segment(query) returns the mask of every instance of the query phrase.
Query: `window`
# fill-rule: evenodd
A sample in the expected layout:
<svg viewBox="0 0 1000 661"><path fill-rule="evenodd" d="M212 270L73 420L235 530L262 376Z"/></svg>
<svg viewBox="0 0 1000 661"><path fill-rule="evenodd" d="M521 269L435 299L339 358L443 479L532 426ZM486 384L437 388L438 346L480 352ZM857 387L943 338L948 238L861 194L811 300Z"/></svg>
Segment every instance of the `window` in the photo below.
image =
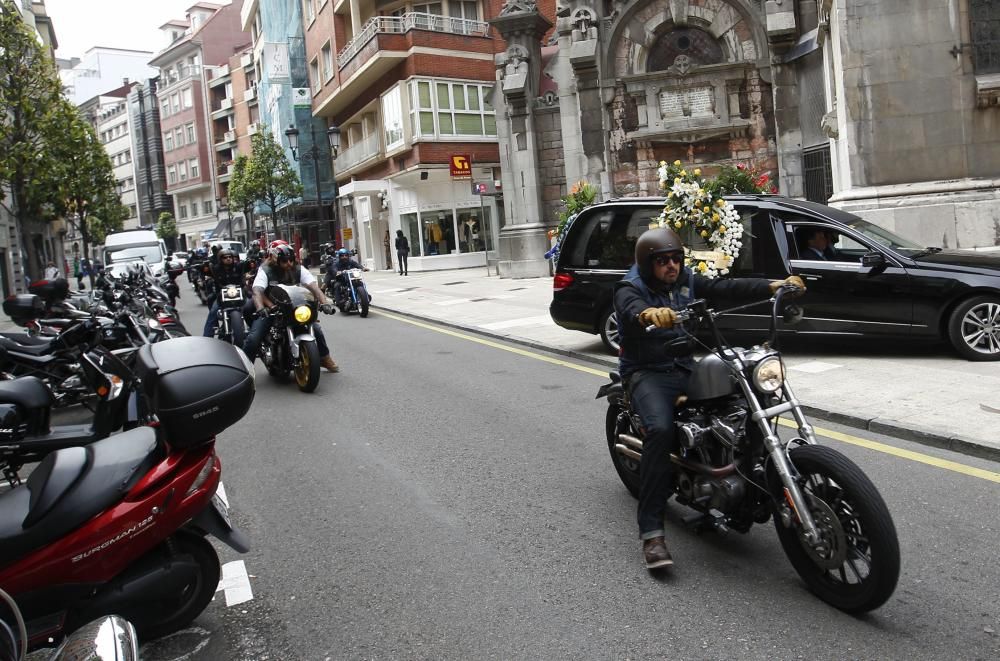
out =
<svg viewBox="0 0 1000 661"><path fill-rule="evenodd" d="M302 0L303 4L303 13L307 24L312 22L315 17L315 11L313 3L313 0Z"/></svg>
<svg viewBox="0 0 1000 661"><path fill-rule="evenodd" d="M209 200L205 200L203 204L203 209L205 214L209 214L213 213L213 201Z"/></svg>
<svg viewBox="0 0 1000 661"><path fill-rule="evenodd" d="M471 20L478 20L478 11L477 2L465 0L449 0L449 17Z"/></svg>
<svg viewBox="0 0 1000 661"><path fill-rule="evenodd" d="M170 96L172 112L176 113L180 111L180 97L178 93L175 93Z"/></svg>
<svg viewBox="0 0 1000 661"><path fill-rule="evenodd" d="M479 84L444 81L414 80L409 82L410 104L410 125L415 137L455 136L484 137L496 136L496 121L494 111L488 100L489 87Z"/></svg>
<svg viewBox="0 0 1000 661"><path fill-rule="evenodd" d="M168 184L177 184L177 173L176 166L172 165L168 167L167 172Z"/></svg>
<svg viewBox="0 0 1000 661"><path fill-rule="evenodd" d="M193 144L196 142L196 138L195 127L194 123L190 123L186 125L187 143L189 144Z"/></svg>
<svg viewBox="0 0 1000 661"><path fill-rule="evenodd" d="M319 59L313 59L309 65L309 74L312 92L315 94L322 88L322 82L320 74L319 63Z"/></svg>
<svg viewBox="0 0 1000 661"><path fill-rule="evenodd" d="M184 130L180 127L174 128L174 133L175 143L178 148L184 145Z"/></svg>
<svg viewBox="0 0 1000 661"><path fill-rule="evenodd" d="M186 181L188 174L187 163L182 161L178 163L177 168L178 166L178 172L180 181Z"/></svg>
<svg viewBox="0 0 1000 661"><path fill-rule="evenodd" d="M164 147L165 151L169 151L174 148L173 137L172 131L164 134Z"/></svg>
<svg viewBox="0 0 1000 661"><path fill-rule="evenodd" d="M415 13L424 13L438 15L438 16L443 15L442 3L438 2L433 3L415 4L414 3L412 11Z"/></svg>
<svg viewBox="0 0 1000 661"><path fill-rule="evenodd" d="M456 249L454 226L454 216L451 209L441 211L422 214L422 237L426 250L427 256L449 254Z"/></svg>
<svg viewBox="0 0 1000 661"><path fill-rule="evenodd" d="M186 219L188 216L188 208L186 204L181 204L178 208L178 219Z"/></svg>
<svg viewBox="0 0 1000 661"><path fill-rule="evenodd" d="M384 135L386 152L403 143L403 137L400 86L396 85L382 97L382 113L384 125Z"/></svg>
<svg viewBox="0 0 1000 661"><path fill-rule="evenodd" d="M410 213L400 215L401 227L406 237L410 247L410 256L414 256L418 257L422 255L418 218L416 213Z"/></svg>
<svg viewBox="0 0 1000 661"><path fill-rule="evenodd" d="M182 97L183 107L185 108L189 108L193 107L193 102L192 89L189 87L183 89L181 93Z"/></svg>
<svg viewBox="0 0 1000 661"><path fill-rule="evenodd" d="M199 215L198 208L198 201L194 200L191 203L191 213L192 217L196 217Z"/></svg>
<svg viewBox="0 0 1000 661"><path fill-rule="evenodd" d="M825 204L833 194L831 157L829 145L824 146L803 151L803 175L805 191L806 200Z"/></svg>
<svg viewBox="0 0 1000 661"><path fill-rule="evenodd" d="M322 67L323 81L326 82L333 76L333 69L332 50L330 42L327 42L322 49Z"/></svg>
<svg viewBox="0 0 1000 661"><path fill-rule="evenodd" d="M189 160L189 167L190 177L193 179L197 179L199 176L199 162L197 158Z"/></svg>
<svg viewBox="0 0 1000 661"><path fill-rule="evenodd" d="M136 205L129 205L129 218L133 218L137 217L137 209Z"/></svg>
<svg viewBox="0 0 1000 661"><path fill-rule="evenodd" d="M973 66L976 74L1000 73L1000 5L994 0L969 0Z"/></svg>
<svg viewBox="0 0 1000 661"><path fill-rule="evenodd" d="M161 112L161 117L169 116L170 112L170 108L169 99L163 99L160 106Z"/></svg>

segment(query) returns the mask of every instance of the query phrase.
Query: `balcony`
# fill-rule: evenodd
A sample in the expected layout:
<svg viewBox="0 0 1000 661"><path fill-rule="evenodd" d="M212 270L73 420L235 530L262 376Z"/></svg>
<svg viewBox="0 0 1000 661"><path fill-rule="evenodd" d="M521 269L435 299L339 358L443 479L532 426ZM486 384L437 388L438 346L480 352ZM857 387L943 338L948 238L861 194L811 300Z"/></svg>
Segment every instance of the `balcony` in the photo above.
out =
<svg viewBox="0 0 1000 661"><path fill-rule="evenodd" d="M234 113L232 99L228 98L223 98L219 103L219 107L212 110L211 115L212 119L220 119L232 114Z"/></svg>
<svg viewBox="0 0 1000 661"><path fill-rule="evenodd" d="M252 53L247 53L240 57L240 66L244 68L244 69L253 67L253 58Z"/></svg>
<svg viewBox="0 0 1000 661"><path fill-rule="evenodd" d="M215 143L214 147L216 151L223 151L231 148L231 144L236 141L236 130L230 130L224 132L222 139Z"/></svg>
<svg viewBox="0 0 1000 661"><path fill-rule="evenodd" d="M185 81L191 78L200 78L202 70L201 66L189 65L170 70L169 75L161 75L162 83L161 90L164 90L174 85Z"/></svg>
<svg viewBox="0 0 1000 661"><path fill-rule="evenodd" d="M252 123L247 126L247 135L251 136L257 133L259 129L258 123Z"/></svg>
<svg viewBox="0 0 1000 661"><path fill-rule="evenodd" d="M412 30L422 30L468 36L489 37L489 26L486 22L455 18L426 13L414 13L410 12L399 17L393 16L374 16L362 27L360 31L338 54L338 68L342 71L350 64L359 69L371 56L364 57L362 62L352 62L358 55L370 52L365 47L377 34L402 34Z"/></svg>
<svg viewBox="0 0 1000 661"><path fill-rule="evenodd" d="M336 158L335 165L338 174L345 174L350 170L368 160L380 155L380 149L379 134L375 133L359 142L342 151Z"/></svg>
<svg viewBox="0 0 1000 661"><path fill-rule="evenodd" d="M245 90L243 97L245 102L250 102L256 100L257 96L257 90L256 86L252 86Z"/></svg>
<svg viewBox="0 0 1000 661"><path fill-rule="evenodd" d="M234 170L234 165L232 161L229 161L218 164L217 171L218 181L223 182L230 181Z"/></svg>
<svg viewBox="0 0 1000 661"><path fill-rule="evenodd" d="M235 130L229 130L224 133L224 142L236 142L236 134Z"/></svg>

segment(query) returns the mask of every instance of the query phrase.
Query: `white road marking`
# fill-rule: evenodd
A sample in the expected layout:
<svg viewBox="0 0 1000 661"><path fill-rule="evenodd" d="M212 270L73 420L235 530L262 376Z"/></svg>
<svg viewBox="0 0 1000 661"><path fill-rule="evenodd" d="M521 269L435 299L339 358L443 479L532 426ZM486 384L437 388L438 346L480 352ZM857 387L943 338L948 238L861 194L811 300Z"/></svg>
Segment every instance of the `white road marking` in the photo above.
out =
<svg viewBox="0 0 1000 661"><path fill-rule="evenodd" d="M224 590L227 608L236 605L252 600L253 596L248 574L243 559L225 563L222 567L222 578L216 591Z"/></svg>
<svg viewBox="0 0 1000 661"><path fill-rule="evenodd" d="M470 302L470 299L449 299L447 300L434 302L433 305L446 306L460 304Z"/></svg>
<svg viewBox="0 0 1000 661"><path fill-rule="evenodd" d="M812 374L817 374L843 367L842 365L823 362L821 361L811 361L788 367L788 369L804 372Z"/></svg>
<svg viewBox="0 0 1000 661"><path fill-rule="evenodd" d="M518 327L542 325L546 325L552 323L550 315L540 315L538 316L527 317L479 325L480 328L491 330L498 330Z"/></svg>

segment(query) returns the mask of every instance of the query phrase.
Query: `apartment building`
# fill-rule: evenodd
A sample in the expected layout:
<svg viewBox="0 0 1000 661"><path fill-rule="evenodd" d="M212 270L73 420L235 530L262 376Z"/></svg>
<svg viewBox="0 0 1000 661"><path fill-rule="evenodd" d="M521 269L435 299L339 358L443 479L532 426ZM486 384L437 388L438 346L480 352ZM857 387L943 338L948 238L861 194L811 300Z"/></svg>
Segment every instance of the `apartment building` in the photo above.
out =
<svg viewBox="0 0 1000 661"><path fill-rule="evenodd" d="M73 58L69 67L60 69L60 77L63 83L66 96L77 106L122 84L122 79L141 80L156 76L156 71L148 63L153 54L151 51L135 50L96 46L87 50L80 59Z"/></svg>
<svg viewBox="0 0 1000 661"><path fill-rule="evenodd" d="M157 94L160 122L160 135L165 162L166 192L172 197L179 237L179 247L189 249L199 246L212 236L218 224L215 175L216 169L215 146L209 110L208 93L209 67L228 66L229 58L248 40L238 24L242 0L227 5L199 2L190 7L184 20L171 20L160 27L170 43L149 62L160 71Z"/></svg>
<svg viewBox="0 0 1000 661"><path fill-rule="evenodd" d="M159 108L157 99L158 77L131 85L127 100L127 110L132 134L134 175L136 187L134 193L140 227L153 227L162 213L167 212L174 214L173 200L166 190L164 154L160 127Z"/></svg>

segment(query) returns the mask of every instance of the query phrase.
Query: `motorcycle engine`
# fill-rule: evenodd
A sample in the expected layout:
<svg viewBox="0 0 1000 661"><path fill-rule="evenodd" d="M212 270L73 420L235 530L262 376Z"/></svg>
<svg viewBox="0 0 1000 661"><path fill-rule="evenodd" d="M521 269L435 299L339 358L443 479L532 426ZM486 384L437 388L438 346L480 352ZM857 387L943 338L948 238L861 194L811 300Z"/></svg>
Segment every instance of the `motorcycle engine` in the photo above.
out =
<svg viewBox="0 0 1000 661"><path fill-rule="evenodd" d="M690 503L697 505L705 509L714 509L724 512L734 511L743 500L745 493L746 481L736 473L722 478L716 479L683 470L678 470L677 477L677 491L683 499Z"/></svg>

